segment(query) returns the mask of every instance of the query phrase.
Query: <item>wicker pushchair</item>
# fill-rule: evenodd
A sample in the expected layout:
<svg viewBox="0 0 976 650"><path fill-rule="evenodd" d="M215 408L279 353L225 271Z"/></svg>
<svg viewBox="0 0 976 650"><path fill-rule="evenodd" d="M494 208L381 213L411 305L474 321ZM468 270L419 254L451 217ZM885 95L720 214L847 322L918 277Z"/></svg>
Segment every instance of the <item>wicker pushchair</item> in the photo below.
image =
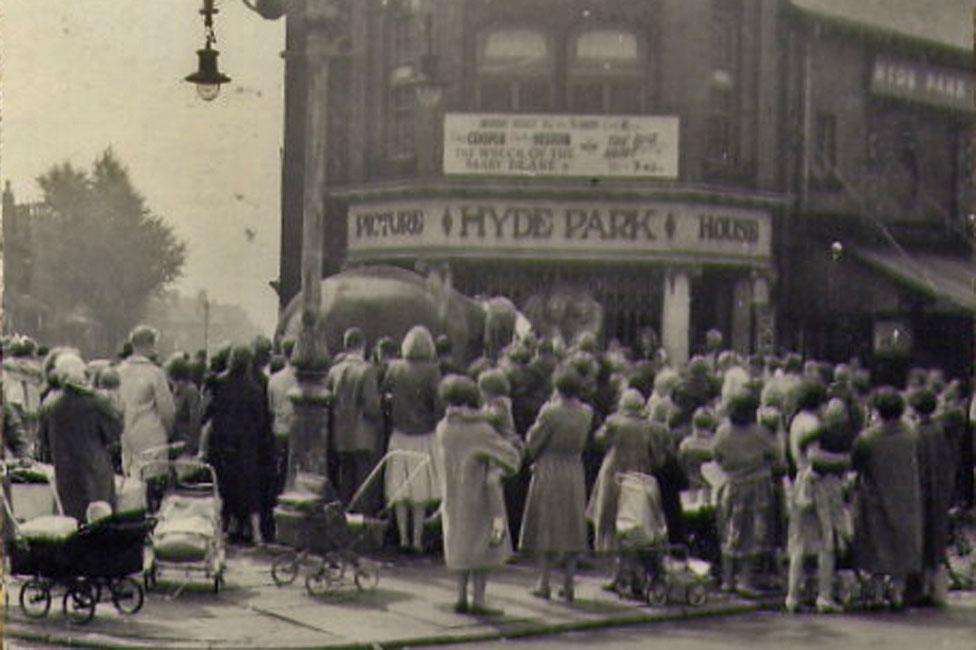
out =
<svg viewBox="0 0 976 650"><path fill-rule="evenodd" d="M279 539L292 549L278 556L272 563L271 573L275 583L280 586L294 583L303 566L309 567L304 576L306 589L310 595L321 596L330 593L342 586L350 576L358 590L374 589L378 584L380 576L379 564L361 556L363 550L381 547L388 525L384 507L377 516L369 516L352 512L356 505L377 481L389 460L397 456L417 456L420 461L393 494L408 485L429 460L426 455L397 449L388 453L378 462L345 507L338 501L323 503L304 513L288 535L279 527ZM276 510L277 515L283 514L280 506Z"/></svg>

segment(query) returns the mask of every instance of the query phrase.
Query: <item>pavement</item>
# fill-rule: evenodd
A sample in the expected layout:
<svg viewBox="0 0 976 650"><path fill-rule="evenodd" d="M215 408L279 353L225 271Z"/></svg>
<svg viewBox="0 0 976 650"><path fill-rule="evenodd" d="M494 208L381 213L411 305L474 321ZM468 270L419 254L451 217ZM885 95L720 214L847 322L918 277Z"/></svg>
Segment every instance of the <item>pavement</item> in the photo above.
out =
<svg viewBox="0 0 976 650"><path fill-rule="evenodd" d="M272 580L270 569L274 557L285 549L229 547L225 587L215 595L212 581L180 585L161 576L159 586L147 596L143 610L131 616L119 614L109 601L98 603L94 619L86 625L69 624L61 610L62 588L56 591L50 612L44 619L28 619L17 605L21 579L8 580L6 617L0 638L63 646L111 648L399 648L535 636L570 631L755 612L762 604L711 592L705 604L697 606L675 603L654 607L641 602L622 599L601 589L609 574L608 561L593 561L579 573L574 603L541 600L529 594L537 575L532 564L521 562L511 564L489 575L488 606L505 611L499 616L475 616L454 613L455 581L438 557L376 557L381 579L373 589L360 590L347 575L336 588L321 596L310 596L304 585L305 569L293 584L280 587Z"/></svg>

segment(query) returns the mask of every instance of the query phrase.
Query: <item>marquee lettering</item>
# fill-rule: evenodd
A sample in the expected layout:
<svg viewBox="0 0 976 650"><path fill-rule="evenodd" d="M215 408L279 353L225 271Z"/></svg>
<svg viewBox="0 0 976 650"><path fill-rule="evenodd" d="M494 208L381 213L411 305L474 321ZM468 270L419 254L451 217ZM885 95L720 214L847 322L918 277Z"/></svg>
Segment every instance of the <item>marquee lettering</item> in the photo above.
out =
<svg viewBox="0 0 976 650"><path fill-rule="evenodd" d="M749 243L756 243L759 239L759 224L753 219L744 219L721 215L705 215L699 217L699 240L730 241Z"/></svg>
<svg viewBox="0 0 976 650"><path fill-rule="evenodd" d="M423 233L425 219L423 210L405 210L370 213L364 213L356 215L356 238L374 238L401 235L418 235Z"/></svg>
<svg viewBox="0 0 976 650"><path fill-rule="evenodd" d="M402 209L383 206L350 214L350 242L362 242L365 248L401 243L412 245L493 247L518 242L530 242L541 251L550 246L575 249L668 250L685 254L696 251L720 250L733 254L762 254L768 248L769 222L743 210L660 204L583 205L571 202L557 203L530 201L508 203L475 201L422 205L404 205ZM427 227L432 217L437 228Z"/></svg>

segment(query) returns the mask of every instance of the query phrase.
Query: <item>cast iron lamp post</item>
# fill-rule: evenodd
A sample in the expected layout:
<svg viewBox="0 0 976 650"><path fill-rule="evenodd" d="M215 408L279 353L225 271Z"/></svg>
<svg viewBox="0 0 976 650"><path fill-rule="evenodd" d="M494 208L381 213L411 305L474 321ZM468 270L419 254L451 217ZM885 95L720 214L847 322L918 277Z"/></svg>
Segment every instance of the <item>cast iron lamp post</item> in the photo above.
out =
<svg viewBox="0 0 976 650"><path fill-rule="evenodd" d="M328 181L327 175L329 80L331 59L341 53L348 43L346 33L349 16L349 0L309 0L305 2L259 2L253 5L245 3L269 19L274 19L285 13L301 16L307 28L304 52L294 53L305 58L306 88L303 201L301 263L301 325L292 358L298 385L290 396L295 408L289 440L289 456L285 490L293 490L299 473L320 478L326 477L328 464L327 451L329 400L324 380L329 361L320 319L325 207L325 197Z"/></svg>
<svg viewBox="0 0 976 650"><path fill-rule="evenodd" d="M211 47L217 42L213 26L213 16L220 11L214 7L214 0L203 0L203 7L199 13L204 16L205 38L204 48L197 51L198 59L198 70L185 77L185 80L195 84L199 96L205 101L213 101L219 94L221 84L230 82L231 78L219 72L217 60L219 52Z"/></svg>

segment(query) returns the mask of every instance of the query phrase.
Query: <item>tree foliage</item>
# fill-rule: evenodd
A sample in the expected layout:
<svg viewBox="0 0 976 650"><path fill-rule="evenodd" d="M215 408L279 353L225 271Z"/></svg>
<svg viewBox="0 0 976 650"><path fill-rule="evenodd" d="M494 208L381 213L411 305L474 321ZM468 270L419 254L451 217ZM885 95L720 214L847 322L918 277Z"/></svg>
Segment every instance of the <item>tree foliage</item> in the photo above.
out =
<svg viewBox="0 0 976 650"><path fill-rule="evenodd" d="M186 256L186 246L161 217L151 212L132 184L127 171L110 149L95 160L90 172L81 171L66 163L54 166L38 180L50 212L33 223L35 254L35 293L48 306L50 319L61 324L74 320L87 323L91 339L86 344L102 353L113 351L125 335L140 319L149 300L181 275Z"/></svg>

